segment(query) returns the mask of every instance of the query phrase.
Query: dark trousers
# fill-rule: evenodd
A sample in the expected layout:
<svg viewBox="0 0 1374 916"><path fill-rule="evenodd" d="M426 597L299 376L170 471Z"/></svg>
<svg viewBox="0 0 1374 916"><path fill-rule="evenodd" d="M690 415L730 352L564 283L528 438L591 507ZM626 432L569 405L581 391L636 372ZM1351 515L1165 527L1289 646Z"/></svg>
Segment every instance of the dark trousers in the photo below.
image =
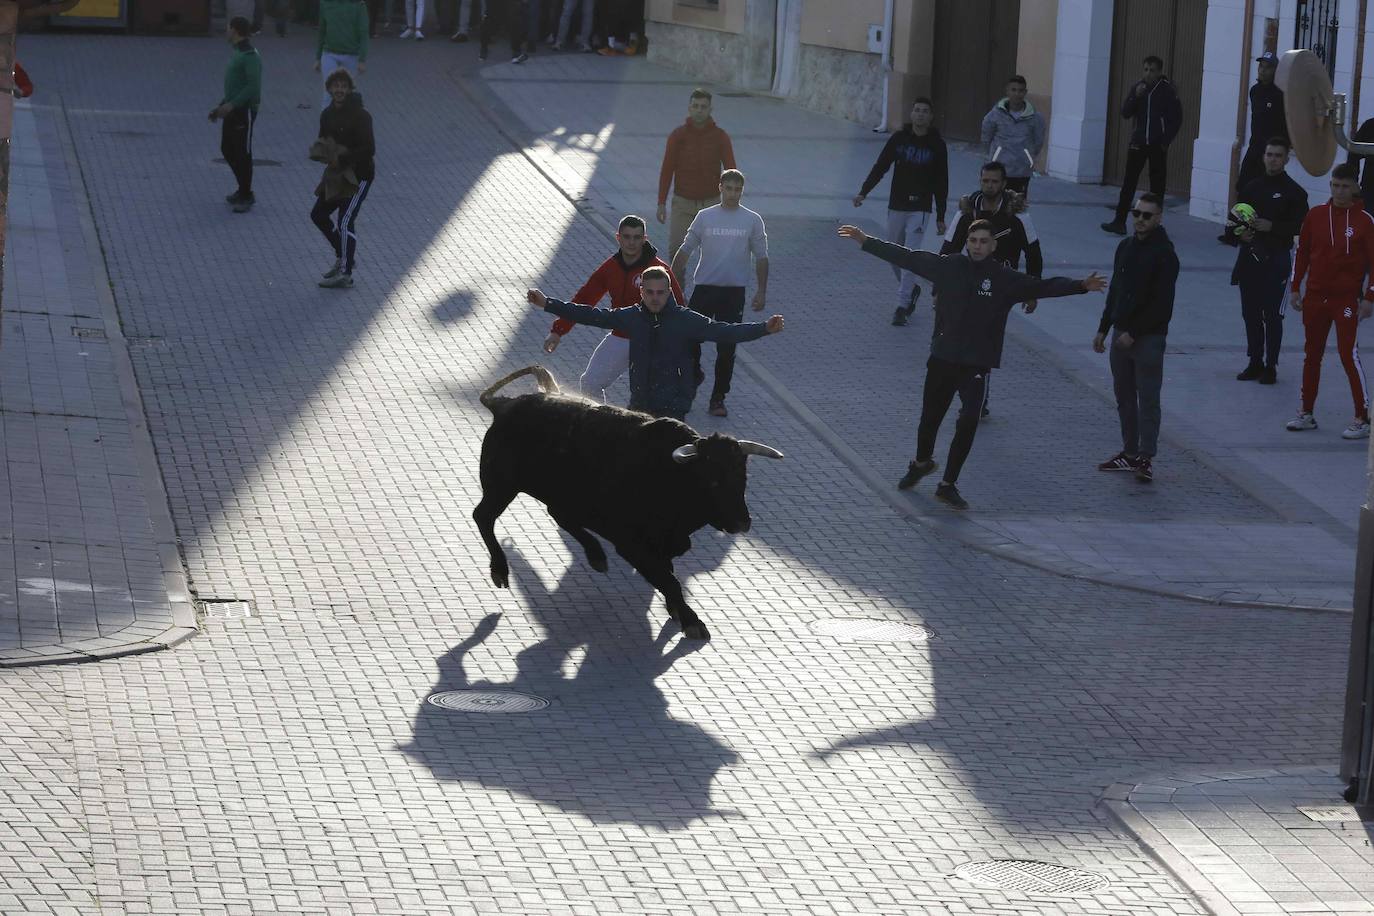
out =
<svg viewBox="0 0 1374 916"><path fill-rule="evenodd" d="M694 288L689 303L691 309L713 320L732 323L742 322L745 297L745 287L699 285ZM710 399L711 405L723 403L730 389L736 353L736 343L715 343L717 353L714 372L714 383ZM704 378L701 363L701 343L695 343L694 350L696 379Z"/></svg>
<svg viewBox="0 0 1374 916"><path fill-rule="evenodd" d="M360 208L372 184L371 179L360 182L357 192L352 197L327 202L322 196L311 211L311 219L329 241L338 259L342 262L345 273L352 274L355 263L357 241L354 229Z"/></svg>
<svg viewBox="0 0 1374 916"><path fill-rule="evenodd" d="M231 169L237 182L237 191L240 196L251 197L253 172L252 153L252 143L253 129L257 114L255 110L244 108L236 108L222 119L221 154Z"/></svg>
<svg viewBox="0 0 1374 916"><path fill-rule="evenodd" d="M1259 252L1247 247L1240 252L1236 272L1241 297L1242 313L1247 339L1247 355L1252 366L1276 367L1282 340L1286 295L1291 269L1291 252L1285 249L1277 252Z"/></svg>
<svg viewBox="0 0 1374 916"><path fill-rule="evenodd" d="M1160 397L1163 375L1163 361L1166 348L1166 335L1145 335L1135 339L1130 348L1120 347L1114 339L1121 333L1114 329L1109 336L1110 365L1120 422L1123 450L1127 455L1150 459L1156 454L1161 418Z"/></svg>
<svg viewBox="0 0 1374 916"><path fill-rule="evenodd" d="M1024 196L1028 196L1028 192L1031 179L1030 175L1023 177L1008 177L1005 184L1006 188L1016 192Z"/></svg>
<svg viewBox="0 0 1374 916"><path fill-rule="evenodd" d="M287 7L287 0L254 0L252 23L253 31L259 31L263 28L265 16L270 15L273 19L276 32L279 36L285 36L288 12Z"/></svg>
<svg viewBox="0 0 1374 916"><path fill-rule="evenodd" d="M487 0L479 33L480 46L484 54L488 49L492 38L499 32L504 30L510 41L513 56L517 56L522 52L528 28L526 4L525 0Z"/></svg>
<svg viewBox="0 0 1374 916"><path fill-rule="evenodd" d="M1128 151L1128 155L1115 217L1115 222L1124 222L1135 200L1138 181L1141 172L1148 162L1150 192L1164 197L1167 180L1167 147L1155 144L1143 146L1131 146Z"/></svg>
<svg viewBox="0 0 1374 916"><path fill-rule="evenodd" d="M1265 140L1248 145L1241 162L1235 187L1237 191L1242 190L1248 183L1264 174L1263 156L1266 144Z"/></svg>
<svg viewBox="0 0 1374 916"><path fill-rule="evenodd" d="M922 398L922 411L918 426L916 459L921 462L933 458L936 437L956 394L960 400L960 408L942 479L952 484L956 482L973 443L979 422L983 401L987 370L979 367L953 363L932 356L928 358Z"/></svg>

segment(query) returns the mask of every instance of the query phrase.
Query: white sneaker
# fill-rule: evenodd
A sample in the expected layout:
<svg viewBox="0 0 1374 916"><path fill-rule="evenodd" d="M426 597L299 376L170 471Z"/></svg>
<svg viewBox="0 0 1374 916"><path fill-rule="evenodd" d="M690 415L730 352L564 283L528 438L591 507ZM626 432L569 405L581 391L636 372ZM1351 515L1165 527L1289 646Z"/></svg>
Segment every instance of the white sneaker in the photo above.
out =
<svg viewBox="0 0 1374 916"><path fill-rule="evenodd" d="M425 36L421 30L417 28L414 32L414 39L418 41L424 40Z"/></svg>
<svg viewBox="0 0 1374 916"><path fill-rule="evenodd" d="M1361 420L1357 419L1341 433L1342 438L1350 440L1363 439L1369 438L1370 434L1370 422L1367 420Z"/></svg>
<svg viewBox="0 0 1374 916"><path fill-rule="evenodd" d="M1296 417L1286 423L1286 429L1290 431L1300 431L1316 429L1318 424L1311 412L1299 412Z"/></svg>
<svg viewBox="0 0 1374 916"><path fill-rule="evenodd" d="M415 34L416 29L407 28L398 36L402 39L408 39L412 38Z"/></svg>

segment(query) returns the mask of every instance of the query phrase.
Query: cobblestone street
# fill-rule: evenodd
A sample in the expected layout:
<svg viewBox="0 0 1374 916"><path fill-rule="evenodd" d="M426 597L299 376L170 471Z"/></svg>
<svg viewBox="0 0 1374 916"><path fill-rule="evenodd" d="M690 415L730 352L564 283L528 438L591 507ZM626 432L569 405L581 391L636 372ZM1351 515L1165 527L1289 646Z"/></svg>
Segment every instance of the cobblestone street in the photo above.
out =
<svg viewBox="0 0 1374 916"><path fill-rule="evenodd" d="M476 393L506 372L539 361L573 386L597 335L580 328L551 357L539 350L550 321L522 301L527 286L566 296L614 249L602 221L618 209L652 212L652 178L637 202L617 197L631 160L651 175L691 83L586 56L477 69L475 47L378 41L361 89L376 122L379 176L360 218L358 284L351 292L316 288L330 252L307 218L318 166L305 158L319 115L309 31L261 38L266 88L255 137L257 207L237 216L220 202L232 183L204 113L217 98L225 45L204 39L24 35L23 62L40 82L15 141L36 145L55 186L77 167L126 339L189 583L198 601L250 601L253 616L201 615L201 633L165 651L87 664L0 670L0 913L887 913L1206 914L1204 903L1097 802L1108 787L1171 771L1335 768L1349 631L1349 585L1358 495L1306 494L1288 477L1268 503L1218 466L1237 444L1180 431L1154 491L1103 485L1085 470L1114 449L1115 417L1079 364L1059 361L1060 324L1015 336L967 472L966 495L983 514L951 522L924 493L899 506L867 473L896 477L910 447L930 314L900 338L888 325L891 273L833 238L832 188L770 210L796 175L759 165L757 208L768 216L774 281L769 309L788 316L788 332L746 346L726 421L692 413L689 422L775 445L787 460L751 464L749 534L702 532L678 569L714 640L684 644L657 594L618 558L599 575L534 500L519 498L497 524L512 563L511 591L494 589L470 510L480 497L476 459L489 418ZM1101 875L1101 888L1067 895L995 889L954 875L963 863L1002 858L1044 861ZM588 140L573 98L597 81L611 111L635 77L681 104L648 110L622 146ZM529 715L463 715L424 702L433 692L488 685L549 699ZM830 618L869 618L924 627L928 638L868 643L825 634ZM1101 264L1105 243L1079 257L1065 237L1049 267L1077 276ZM1075 311L1090 332L1100 297L1041 304ZM768 130L739 128L741 157L769 148ZM1241 606L1245 599L1338 609L1314 611ZM555 167L588 179L586 199L562 183ZM564 115L577 139L559 139L543 121ZM843 153L851 177L876 145ZM1235 599L1228 607L1161 593ZM1352 476L1342 454L1326 480ZM12 238L6 270L24 273Z"/></svg>

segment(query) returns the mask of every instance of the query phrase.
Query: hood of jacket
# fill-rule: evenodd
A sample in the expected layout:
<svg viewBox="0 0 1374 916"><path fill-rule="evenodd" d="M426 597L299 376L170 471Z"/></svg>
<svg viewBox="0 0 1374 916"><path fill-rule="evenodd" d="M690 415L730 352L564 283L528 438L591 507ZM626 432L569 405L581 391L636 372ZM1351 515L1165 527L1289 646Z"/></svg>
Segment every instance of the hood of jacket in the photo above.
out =
<svg viewBox="0 0 1374 916"><path fill-rule="evenodd" d="M618 248L614 256L617 262L627 272L648 267L653 263L658 254L658 250L646 238L640 256L634 263L628 263L625 259L624 253Z"/></svg>
<svg viewBox="0 0 1374 916"><path fill-rule="evenodd" d="M1036 112L1032 103L1027 98L1024 103L1026 105L1022 111L1016 112L1011 109L1009 103L1009 98L1004 97L996 104L995 108L1000 109L1013 118L1018 120L1034 116Z"/></svg>
<svg viewBox="0 0 1374 916"><path fill-rule="evenodd" d="M704 124L699 127L692 118L689 116L685 118L684 125L687 129L695 131L711 131L718 127L712 116L708 116Z"/></svg>

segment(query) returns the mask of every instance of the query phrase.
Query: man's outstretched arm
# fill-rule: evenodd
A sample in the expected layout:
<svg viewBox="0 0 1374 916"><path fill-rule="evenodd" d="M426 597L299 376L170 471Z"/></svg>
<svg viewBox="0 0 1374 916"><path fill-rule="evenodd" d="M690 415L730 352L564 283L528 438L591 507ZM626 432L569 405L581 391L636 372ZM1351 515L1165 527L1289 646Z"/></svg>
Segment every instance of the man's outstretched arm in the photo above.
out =
<svg viewBox="0 0 1374 916"><path fill-rule="evenodd" d="M838 235L858 242L864 251L938 284L946 260L943 256L923 251L916 251L871 237L855 226L845 225L836 230Z"/></svg>

